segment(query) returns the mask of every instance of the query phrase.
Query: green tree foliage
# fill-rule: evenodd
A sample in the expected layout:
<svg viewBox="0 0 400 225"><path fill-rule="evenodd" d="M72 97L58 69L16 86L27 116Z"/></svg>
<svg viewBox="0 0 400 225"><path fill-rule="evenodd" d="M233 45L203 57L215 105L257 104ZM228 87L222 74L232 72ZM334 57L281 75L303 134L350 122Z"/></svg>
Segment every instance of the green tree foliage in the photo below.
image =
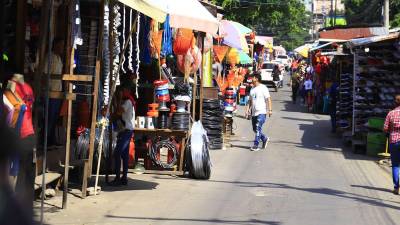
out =
<svg viewBox="0 0 400 225"><path fill-rule="evenodd" d="M302 0L250 0L246 1L232 0L213 0L213 2L224 7L225 13L225 18L236 21L256 30L257 34L273 36L275 43L283 45L286 49L291 50L303 44L306 40L310 38L309 31L311 27L311 19L310 15L306 10Z"/></svg>
<svg viewBox="0 0 400 225"><path fill-rule="evenodd" d="M370 25L383 24L382 8L384 0L343 0L346 10L345 14L348 24L358 25L363 24ZM400 0L390 0L390 19L391 27L400 27Z"/></svg>

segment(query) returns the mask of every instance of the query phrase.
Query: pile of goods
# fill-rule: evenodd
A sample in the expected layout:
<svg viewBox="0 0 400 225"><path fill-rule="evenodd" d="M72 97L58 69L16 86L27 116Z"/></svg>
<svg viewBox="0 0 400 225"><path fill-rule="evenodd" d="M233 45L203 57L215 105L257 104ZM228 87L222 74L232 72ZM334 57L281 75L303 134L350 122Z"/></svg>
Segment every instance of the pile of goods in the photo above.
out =
<svg viewBox="0 0 400 225"><path fill-rule="evenodd" d="M223 110L218 99L205 99L203 102L203 111L202 120L204 128L207 132L207 133L209 140L210 146L209 144L210 149L222 149L222 140L223 118L224 120L223 114Z"/></svg>

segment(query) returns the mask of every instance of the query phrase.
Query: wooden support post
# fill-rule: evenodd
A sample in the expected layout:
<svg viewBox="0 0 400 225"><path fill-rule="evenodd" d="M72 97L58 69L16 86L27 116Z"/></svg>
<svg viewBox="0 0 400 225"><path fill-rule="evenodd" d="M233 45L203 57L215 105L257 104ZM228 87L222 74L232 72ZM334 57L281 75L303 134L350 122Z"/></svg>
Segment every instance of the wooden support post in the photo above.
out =
<svg viewBox="0 0 400 225"><path fill-rule="evenodd" d="M184 161L186 146L186 137L183 137L181 141L181 145L180 158L179 167L179 171L182 171L183 172Z"/></svg>
<svg viewBox="0 0 400 225"><path fill-rule="evenodd" d="M192 106L192 117L194 121L196 120L195 115L196 117L196 108L197 92L197 84L198 80L196 72L194 75L194 81L192 94L193 99Z"/></svg>
<svg viewBox="0 0 400 225"><path fill-rule="evenodd" d="M70 159L71 141L71 131L72 109L72 100L68 98L67 102L68 106L67 114L66 145L65 161L64 166L65 166L64 171L64 186L63 197L62 208L65 209L67 208L68 183L69 179L69 163ZM73 48L72 47L69 65L69 71L72 76L73 73L74 59L75 49ZM71 82L67 82L68 89L68 93L72 95L73 89L73 85Z"/></svg>
<svg viewBox="0 0 400 225"><path fill-rule="evenodd" d="M205 34L203 34L202 41L202 63L201 67L200 82L200 88L199 92L200 96L199 101L199 118L200 122L202 120L203 108L203 93L204 71L205 61L206 55L204 51L204 47L205 41L204 43L205 38Z"/></svg>

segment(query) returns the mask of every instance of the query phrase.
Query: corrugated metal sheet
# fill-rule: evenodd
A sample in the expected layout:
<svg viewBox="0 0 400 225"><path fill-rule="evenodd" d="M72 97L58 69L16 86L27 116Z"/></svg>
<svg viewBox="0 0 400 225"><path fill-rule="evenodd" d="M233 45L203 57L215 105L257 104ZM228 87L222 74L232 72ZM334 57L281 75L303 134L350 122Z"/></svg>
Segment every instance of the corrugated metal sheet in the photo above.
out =
<svg viewBox="0 0 400 225"><path fill-rule="evenodd" d="M388 40L396 39L400 37L400 33L398 31L397 33L393 33L386 35L377 36L366 38L362 38L354 39L350 40L347 44L347 46L351 48L354 47L371 44L372 43L380 42Z"/></svg>
<svg viewBox="0 0 400 225"><path fill-rule="evenodd" d="M332 39L349 40L358 38L362 38L381 35L385 35L389 34L388 30L386 28L382 27L375 27L371 28L355 28L337 29L326 31L322 31L319 33L319 37L323 39Z"/></svg>

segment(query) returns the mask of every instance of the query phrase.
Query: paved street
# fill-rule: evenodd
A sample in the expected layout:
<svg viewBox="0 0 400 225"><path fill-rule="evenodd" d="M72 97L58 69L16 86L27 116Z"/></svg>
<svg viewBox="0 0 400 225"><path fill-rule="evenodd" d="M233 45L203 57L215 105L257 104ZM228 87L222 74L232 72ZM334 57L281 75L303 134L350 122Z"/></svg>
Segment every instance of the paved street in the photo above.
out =
<svg viewBox="0 0 400 225"><path fill-rule="evenodd" d="M286 87L278 93L272 93L274 114L267 123L266 130L272 140L267 150L256 152L249 151L253 136L250 121L235 117L236 129L236 140L232 141L233 149L212 151L213 173L209 181L200 181L176 177L153 175L130 175L129 186L120 188L103 187L101 195L83 200L70 196L68 210L58 210L54 206L46 205L48 211L45 215L47 224L138 224L142 225L231 224L308 225L389 225L400 224L400 197L392 195L390 191L392 187L390 175L378 166L372 158L352 154L350 150L342 150L341 140L330 132L329 116L305 113L305 107L291 104L289 88ZM56 206L61 206L61 198L58 197L49 201Z"/></svg>

